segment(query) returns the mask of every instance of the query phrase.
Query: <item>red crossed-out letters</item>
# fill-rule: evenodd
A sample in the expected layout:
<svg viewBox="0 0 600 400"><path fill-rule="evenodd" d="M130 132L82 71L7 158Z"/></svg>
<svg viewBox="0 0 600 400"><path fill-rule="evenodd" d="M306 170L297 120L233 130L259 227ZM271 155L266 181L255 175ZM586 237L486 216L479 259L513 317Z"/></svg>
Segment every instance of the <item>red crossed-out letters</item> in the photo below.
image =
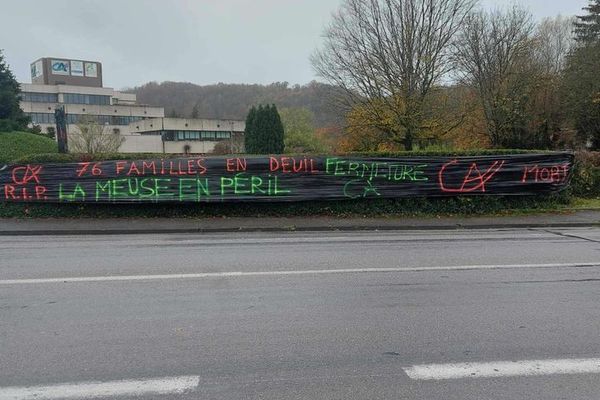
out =
<svg viewBox="0 0 600 400"><path fill-rule="evenodd" d="M30 183L40 183L39 176L42 170L43 166L39 165L35 166L27 165L13 168L12 173L12 180L14 184L20 185L24 185Z"/></svg>
<svg viewBox="0 0 600 400"><path fill-rule="evenodd" d="M504 160L500 161L501 160L494 161L488 168L484 170L475 162L470 163L468 169L464 168L466 172L459 186L449 187L446 182L446 176L449 167L454 166L461 167L459 160L455 159L443 165L438 174L438 182L442 192L451 193L466 193L479 191L486 192L486 184L503 166L505 162Z"/></svg>

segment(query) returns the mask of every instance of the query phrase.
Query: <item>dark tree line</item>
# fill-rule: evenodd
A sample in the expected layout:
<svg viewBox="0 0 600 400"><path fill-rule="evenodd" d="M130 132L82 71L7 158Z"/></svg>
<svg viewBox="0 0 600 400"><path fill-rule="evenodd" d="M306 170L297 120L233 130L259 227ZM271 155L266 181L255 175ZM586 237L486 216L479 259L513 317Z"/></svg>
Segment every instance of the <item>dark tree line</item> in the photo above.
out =
<svg viewBox="0 0 600 400"><path fill-rule="evenodd" d="M338 109L332 106L329 101L335 89L331 85L315 82L304 85L290 85L284 82L266 85L250 84L221 84L203 86L190 83L178 82L153 82L129 90L136 94L140 103L164 107L168 114L174 113L180 116L196 118L232 119L243 120L252 106L256 104L275 104L283 108L305 108L313 112L315 127L339 126L343 124L343 116Z"/></svg>
<svg viewBox="0 0 600 400"><path fill-rule="evenodd" d="M410 150L419 138L440 140L457 132L483 132L487 137L487 145L492 147L539 148L585 146L600 149L600 81L597 77L600 65L600 0L591 0L583 15L573 18L549 18L536 23L529 11L517 5L490 11L479 7L476 1L448 0L344 0L324 32L324 43L312 57L313 67L326 81L341 88L338 103L346 107L351 143L368 148L400 148ZM482 141L473 137L473 145L480 145Z"/></svg>

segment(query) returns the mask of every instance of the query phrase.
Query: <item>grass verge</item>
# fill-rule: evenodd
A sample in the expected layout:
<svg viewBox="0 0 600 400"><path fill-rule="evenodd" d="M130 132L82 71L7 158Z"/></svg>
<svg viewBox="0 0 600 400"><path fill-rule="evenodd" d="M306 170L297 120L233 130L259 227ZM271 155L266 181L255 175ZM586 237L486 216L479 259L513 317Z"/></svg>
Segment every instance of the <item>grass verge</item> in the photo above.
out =
<svg viewBox="0 0 600 400"><path fill-rule="evenodd" d="M57 143L53 139L40 135L24 132L0 132L0 163L8 163L18 158L35 155L43 153L48 154L58 153Z"/></svg>

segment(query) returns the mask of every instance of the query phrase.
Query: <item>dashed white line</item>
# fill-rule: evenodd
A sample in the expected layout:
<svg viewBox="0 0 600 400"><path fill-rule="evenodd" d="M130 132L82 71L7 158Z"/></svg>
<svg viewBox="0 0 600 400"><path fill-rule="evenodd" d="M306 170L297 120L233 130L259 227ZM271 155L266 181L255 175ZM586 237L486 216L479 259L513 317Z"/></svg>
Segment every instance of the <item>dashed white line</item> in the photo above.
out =
<svg viewBox="0 0 600 400"><path fill-rule="evenodd" d="M0 400L35 400L72 399L101 398L120 396L163 395L172 394L180 394L192 390L199 385L199 376L180 376L135 380L127 380L103 382L88 382L61 384L46 386L22 387L0 387Z"/></svg>
<svg viewBox="0 0 600 400"><path fill-rule="evenodd" d="M21 279L8 279L0 280L0 285L42 284L57 283L95 282L114 281L138 281L161 280L188 279L227 278L242 277L279 276L319 275L342 274L373 273L423 272L432 271L458 271L481 270L521 269L556 268L581 268L600 267L600 263L570 263L566 264L531 264L497 265L474 265L418 267L373 268L334 269L312 270L252 271L244 272L215 272L180 274L134 275L124 275L102 276L45 278Z"/></svg>
<svg viewBox="0 0 600 400"><path fill-rule="evenodd" d="M589 358L585 359L562 359L484 362L439 364L431 364L417 365L404 369L407 375L413 380L445 380L471 378L493 378L504 377L552 375L563 374L600 374L600 358Z"/></svg>

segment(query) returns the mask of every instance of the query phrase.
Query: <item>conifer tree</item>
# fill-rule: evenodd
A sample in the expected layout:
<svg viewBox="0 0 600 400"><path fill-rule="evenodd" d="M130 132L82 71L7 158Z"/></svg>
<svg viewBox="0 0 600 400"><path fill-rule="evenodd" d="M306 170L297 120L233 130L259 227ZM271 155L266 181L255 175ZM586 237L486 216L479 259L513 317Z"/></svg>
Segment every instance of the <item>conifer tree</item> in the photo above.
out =
<svg viewBox="0 0 600 400"><path fill-rule="evenodd" d="M578 44L569 55L563 78L563 88L565 109L577 131L578 136L582 142L588 145L593 149L600 149L600 82L597 77L600 69L600 0L592 0L588 7L583 8L589 13L578 17L574 25L574 30Z"/></svg>
<svg viewBox="0 0 600 400"><path fill-rule="evenodd" d="M246 118L245 125L244 143L246 152L252 154L256 153L256 145L257 141L256 135L257 135L255 123L257 111L256 107L252 106Z"/></svg>
<svg viewBox="0 0 600 400"><path fill-rule="evenodd" d="M268 153L267 147L269 146L265 142L266 136L265 132L268 128L267 123L265 120L265 108L263 105L259 105L257 109L256 115L254 121L254 127L256 131L255 140L256 140L255 147L255 154L264 154Z"/></svg>
<svg viewBox="0 0 600 400"><path fill-rule="evenodd" d="M246 119L245 140L246 152L252 154L277 154L282 153L284 148L283 139L283 125L275 105L259 105L258 108L252 107Z"/></svg>
<svg viewBox="0 0 600 400"><path fill-rule="evenodd" d="M196 103L193 108L191 114L191 118L195 119L199 118L199 113L200 115L198 103Z"/></svg>
<svg viewBox="0 0 600 400"><path fill-rule="evenodd" d="M574 24L574 29L576 40L585 43L597 42L600 38L600 0L590 0L589 6L582 8L588 13L585 15L577 16L577 20Z"/></svg>
<svg viewBox="0 0 600 400"><path fill-rule="evenodd" d="M13 74L5 62L2 52L0 50L0 130L22 130L26 129L29 119L22 111L19 104L20 98L20 86Z"/></svg>

